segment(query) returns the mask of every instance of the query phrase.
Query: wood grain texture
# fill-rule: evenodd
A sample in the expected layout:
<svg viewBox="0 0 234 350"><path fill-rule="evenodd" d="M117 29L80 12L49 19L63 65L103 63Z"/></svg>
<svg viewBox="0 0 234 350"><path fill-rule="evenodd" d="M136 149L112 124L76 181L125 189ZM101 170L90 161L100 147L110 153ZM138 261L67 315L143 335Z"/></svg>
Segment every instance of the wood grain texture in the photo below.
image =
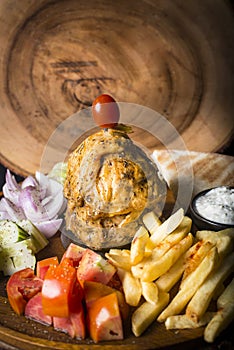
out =
<svg viewBox="0 0 234 350"><path fill-rule="evenodd" d="M88 107L96 96L104 92L110 93L120 102L136 103L153 109L165 116L181 135L190 150L207 152L219 149L229 140L233 132L234 51L233 40L234 35L233 16L228 1L216 0L195 1L169 0L121 0L115 3L107 0L88 0L84 1L68 0L53 1L49 0L1 0L0 5L0 119L1 123L0 152L0 161L9 168L22 175L33 173L38 169L43 150L51 134L62 121L79 110ZM158 146L157 142L148 135L147 147L152 149ZM136 140L142 141L145 137L143 132L135 134Z"/></svg>

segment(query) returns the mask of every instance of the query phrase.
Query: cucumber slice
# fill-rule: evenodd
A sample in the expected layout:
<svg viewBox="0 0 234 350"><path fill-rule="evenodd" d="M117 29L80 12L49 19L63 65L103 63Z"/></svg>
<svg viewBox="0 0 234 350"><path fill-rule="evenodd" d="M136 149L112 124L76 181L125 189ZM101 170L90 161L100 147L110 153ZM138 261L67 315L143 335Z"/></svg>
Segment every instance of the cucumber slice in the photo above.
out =
<svg viewBox="0 0 234 350"><path fill-rule="evenodd" d="M7 257L3 259L2 261L0 257L0 268L4 275L7 276L12 275L15 271L15 267L13 263L13 259Z"/></svg>
<svg viewBox="0 0 234 350"><path fill-rule="evenodd" d="M17 271L28 267L34 270L35 268L36 263L36 259L34 255L28 250L27 254L18 254L18 255L13 257L13 263Z"/></svg>
<svg viewBox="0 0 234 350"><path fill-rule="evenodd" d="M18 225L30 235L31 245L31 249L32 249L34 253L38 253L41 250L46 246L47 246L49 242L43 234L33 225L31 221L27 220L23 220L19 222L18 221Z"/></svg>
<svg viewBox="0 0 234 350"><path fill-rule="evenodd" d="M36 259L31 249L29 248L30 244L30 239L25 239L27 240L20 241L7 246L0 251L0 270L3 271L4 275L10 275L17 271L18 271L27 267L32 267L30 268L35 269L36 261Z"/></svg>
<svg viewBox="0 0 234 350"><path fill-rule="evenodd" d="M6 246L12 243L13 243L24 240L25 239L29 237L29 234L22 228L15 223L16 222L5 220L1 220L0 223L0 247L4 248L4 246Z"/></svg>

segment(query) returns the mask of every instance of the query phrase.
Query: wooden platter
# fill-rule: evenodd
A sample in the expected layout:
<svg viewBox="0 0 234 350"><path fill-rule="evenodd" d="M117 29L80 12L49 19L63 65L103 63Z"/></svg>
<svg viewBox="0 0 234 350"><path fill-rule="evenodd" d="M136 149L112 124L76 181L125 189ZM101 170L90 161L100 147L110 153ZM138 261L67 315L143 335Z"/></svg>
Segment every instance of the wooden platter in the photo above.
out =
<svg viewBox="0 0 234 350"><path fill-rule="evenodd" d="M188 150L207 152L218 150L227 143L233 133L234 49L233 43L234 31L231 2L219 0L192 1L170 0L134 0L113 2L106 0L62 0L58 1L46 0L1 0L0 5L0 119L1 123L0 140L0 162L20 175L26 175L39 169L41 157L51 135L61 123L76 112L89 107L95 97L104 92L112 94L118 101L142 105L160 113L174 126L183 139ZM158 147L157 139L149 136L147 147L153 149ZM141 131L133 136L139 141L145 138ZM70 136L76 135L76 129L72 128ZM77 125L84 122L77 119ZM135 125L142 127L144 132L144 125Z"/></svg>
<svg viewBox="0 0 234 350"><path fill-rule="evenodd" d="M114 347L129 349L155 349L181 343L201 337L203 330L202 328L194 330L184 330L179 332L171 331L167 331L163 325L155 323L141 337L137 338L131 333L130 323L125 325L125 339L122 341L103 342L99 344L94 344L89 338L83 341L71 339L69 336L61 332L56 331L52 328L27 319L23 316L17 316L12 310L6 297L5 287L7 278L0 278L0 346L2 341L19 349L25 350L40 349L67 349L68 347L73 350L84 349L110 349ZM58 233L50 242L49 246L42 251L38 257L39 259L51 256L55 254L61 257L64 250Z"/></svg>
<svg viewBox="0 0 234 350"><path fill-rule="evenodd" d="M188 347L192 350L210 350L210 345L203 340L204 327L195 329L175 330L166 330L165 326L155 321L140 337L135 337L131 331L131 326L130 319L124 323L124 340L120 341L107 341L96 344L89 338L83 340L73 339L65 333L55 331L53 328L28 319L23 316L16 315L11 308L7 298L6 289L6 285L8 278L0 274L0 349L15 350L28 350L59 349L63 350L67 349L76 350L108 349L119 348L129 350L163 349L180 350L182 346L186 348ZM66 248L70 241L69 238L58 232L54 237L50 239L48 246L38 253L37 258L38 260L57 255L60 260ZM224 339L226 344L232 343L233 338L232 323L212 345L213 350L219 349ZM172 210L175 203L174 197L172 192L168 189L167 201L163 212L163 216L168 217ZM177 285L171 290L172 296L177 291ZM196 232L196 228L192 226L192 232Z"/></svg>

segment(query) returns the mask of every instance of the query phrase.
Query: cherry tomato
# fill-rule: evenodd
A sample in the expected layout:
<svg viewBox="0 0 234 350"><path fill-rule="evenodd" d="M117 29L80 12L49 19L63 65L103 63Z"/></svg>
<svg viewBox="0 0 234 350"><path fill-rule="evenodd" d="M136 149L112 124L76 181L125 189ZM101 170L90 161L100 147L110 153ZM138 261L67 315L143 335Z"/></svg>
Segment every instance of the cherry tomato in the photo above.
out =
<svg viewBox="0 0 234 350"><path fill-rule="evenodd" d="M14 311L19 315L23 314L26 305L29 300L39 292L41 291L43 281L34 275L34 271L30 268L26 268L13 274L8 280L6 288L9 301Z"/></svg>
<svg viewBox="0 0 234 350"><path fill-rule="evenodd" d="M103 94L99 96L93 101L92 108L92 110L93 118L97 125L103 128L115 128L119 121L120 115L120 113L118 105L114 99L114 98L107 94Z"/></svg>

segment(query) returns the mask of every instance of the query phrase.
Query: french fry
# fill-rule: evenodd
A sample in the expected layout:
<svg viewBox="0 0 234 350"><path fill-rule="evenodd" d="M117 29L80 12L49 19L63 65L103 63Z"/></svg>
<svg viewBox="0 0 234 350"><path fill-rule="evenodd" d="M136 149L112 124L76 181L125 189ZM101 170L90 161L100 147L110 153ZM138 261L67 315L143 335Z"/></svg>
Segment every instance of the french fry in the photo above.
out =
<svg viewBox="0 0 234 350"><path fill-rule="evenodd" d="M156 284L157 283L151 282L141 282L142 290L142 295L147 302L154 304L156 304L158 300L158 288Z"/></svg>
<svg viewBox="0 0 234 350"><path fill-rule="evenodd" d="M214 245L210 241L206 241L202 240L200 241L199 241L191 247L189 256L187 257L185 265L185 270L183 274L181 287L183 283L183 282L189 274L191 274L205 257Z"/></svg>
<svg viewBox="0 0 234 350"><path fill-rule="evenodd" d="M145 254L144 252L145 257L148 257L152 255L152 251L154 250L155 246L151 240L149 238L147 242L146 241L145 250Z"/></svg>
<svg viewBox="0 0 234 350"><path fill-rule="evenodd" d="M146 258L144 258L141 262L136 265L131 266L131 271L134 277L137 278L141 279L142 275L145 262L147 262L148 259Z"/></svg>
<svg viewBox="0 0 234 350"><path fill-rule="evenodd" d="M172 246L174 239L174 243L176 243L176 239L178 239L179 242L179 237L184 237L190 232L191 228L192 221L191 220L189 217L185 216L179 226L173 231L169 234L163 238L163 240L157 243L154 236L151 236L149 241L151 242L151 245L154 244L155 248L159 247L159 249L161 244L163 246L161 247L162 253L160 254L164 254L163 247L166 251L166 246L171 244ZM160 253L160 248L159 251Z"/></svg>
<svg viewBox="0 0 234 350"><path fill-rule="evenodd" d="M181 277L183 273L185 268L185 264L187 253L184 253L172 266L168 271L159 277L156 281L156 283L158 287L161 291L168 292L169 292L174 285L178 282Z"/></svg>
<svg viewBox="0 0 234 350"><path fill-rule="evenodd" d="M181 329L194 328L198 328L207 325L215 314L214 312L206 312L202 317L199 322L195 322L189 318L185 315L187 314L170 316L166 319L165 324L166 329Z"/></svg>
<svg viewBox="0 0 234 350"><path fill-rule="evenodd" d="M155 213L151 211L145 214L142 219L144 224L149 232L151 233L149 234L153 234L153 232L162 224L160 220L155 214Z"/></svg>
<svg viewBox="0 0 234 350"><path fill-rule="evenodd" d="M179 243L186 235L187 237L188 232L185 232L188 230L176 230L169 235L161 242L157 244L154 248L151 253L152 256L153 254L153 259L158 259L162 257L167 251L175 245Z"/></svg>
<svg viewBox="0 0 234 350"><path fill-rule="evenodd" d="M145 251L145 247L149 237L148 231L142 226L137 230L137 231L131 243L130 254L130 259L131 265L135 265L141 261L144 257Z"/></svg>
<svg viewBox="0 0 234 350"><path fill-rule="evenodd" d="M172 247L167 253L158 260L158 259L153 260L153 256L149 257L145 263L143 268L141 280L145 282L149 282L153 281L169 270L169 269L184 252L192 245L193 241L193 237L191 233L189 233L186 237L177 244Z"/></svg>
<svg viewBox="0 0 234 350"><path fill-rule="evenodd" d="M218 269L211 273L205 281L199 288L193 297L190 301L186 309L186 315L195 322L199 322L200 319L206 311L214 294L216 289L229 275L234 269L234 252L224 259Z"/></svg>
<svg viewBox="0 0 234 350"><path fill-rule="evenodd" d="M219 334L231 323L234 318L234 297L233 299L234 291L234 278L218 299L217 301L218 311L211 320L206 327L204 333L204 338L206 342L212 343Z"/></svg>
<svg viewBox="0 0 234 350"><path fill-rule="evenodd" d="M138 306L139 302L141 298L142 292L141 284L139 280L133 276L131 272L125 270L118 267L117 272L119 277L122 283L124 293L126 302L130 305L133 306Z"/></svg>
<svg viewBox="0 0 234 350"><path fill-rule="evenodd" d="M213 247L195 270L185 279L182 287L181 288L164 311L159 315L158 320L159 322L163 322L170 316L179 314L181 312L200 286L205 280L212 270L217 266L218 258L218 253L216 247Z"/></svg>
<svg viewBox="0 0 234 350"><path fill-rule="evenodd" d="M146 301L140 306L136 309L132 315L132 330L135 336L138 337L144 332L147 328L157 317L161 311L165 308L169 301L169 293L161 292L159 294L157 303L153 304Z"/></svg>
<svg viewBox="0 0 234 350"><path fill-rule="evenodd" d="M223 283L222 283L218 285L214 293L213 294L212 299L216 301L217 301L217 300L221 294L222 294L225 289L225 287Z"/></svg>
<svg viewBox="0 0 234 350"><path fill-rule="evenodd" d="M196 236L199 240L204 239L212 239L212 237L216 239L221 238L225 236L227 236L234 240L234 228L230 228L226 229L214 232L214 231L205 230L199 231L196 232Z"/></svg>
<svg viewBox="0 0 234 350"><path fill-rule="evenodd" d="M196 238L199 240L204 240L209 241L217 246L218 252L221 257L223 257L227 255L233 250L234 246L234 229L230 228L231 229L228 229L216 232L210 231L197 231L196 234Z"/></svg>
<svg viewBox="0 0 234 350"><path fill-rule="evenodd" d="M109 253L105 253L105 257L116 267L118 267L126 270L129 271L131 270L130 253L130 251L117 249L113 249L115 250L110 250Z"/></svg>
<svg viewBox="0 0 234 350"><path fill-rule="evenodd" d="M156 282L158 287L163 291L167 292L170 291L173 286L177 283L187 267L188 271L190 270L191 273L192 269L190 268L189 270L188 266L189 262L196 252L198 247L197 244L194 244L176 261L168 271L158 278Z"/></svg>
<svg viewBox="0 0 234 350"><path fill-rule="evenodd" d="M218 309L219 309L225 306L225 305L234 304L234 297L233 299L234 293L234 277L231 282L229 284L225 289L218 299L217 301L217 305Z"/></svg>
<svg viewBox="0 0 234 350"><path fill-rule="evenodd" d="M130 255L130 253L129 249L121 249L111 248L109 251L110 254L117 255L125 256L129 257Z"/></svg>
<svg viewBox="0 0 234 350"><path fill-rule="evenodd" d="M176 229L181 223L184 217L184 211L182 208L180 209L172 215L159 226L155 229L151 235L150 239L153 243L155 245L160 242L168 235Z"/></svg>

